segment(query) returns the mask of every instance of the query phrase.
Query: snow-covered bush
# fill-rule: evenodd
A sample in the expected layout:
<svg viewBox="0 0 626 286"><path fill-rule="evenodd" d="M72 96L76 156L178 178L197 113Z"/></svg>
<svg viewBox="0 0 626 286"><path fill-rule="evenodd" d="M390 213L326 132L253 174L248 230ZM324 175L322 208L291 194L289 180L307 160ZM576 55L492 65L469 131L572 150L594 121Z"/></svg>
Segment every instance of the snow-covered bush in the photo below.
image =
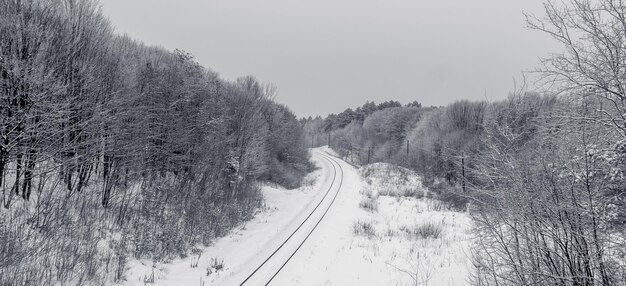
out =
<svg viewBox="0 0 626 286"><path fill-rule="evenodd" d="M378 205L377 200L374 198L364 198L360 201L359 206L359 207L371 212L373 212L377 211Z"/></svg>
<svg viewBox="0 0 626 286"><path fill-rule="evenodd" d="M366 194L371 193L375 196L411 197L418 198L424 197L427 193L426 189L422 186L421 179L415 172L405 168L386 163L377 163L368 165L362 167L360 171L368 184L362 192Z"/></svg>
<svg viewBox="0 0 626 286"><path fill-rule="evenodd" d="M355 235L364 236L369 237L367 238L372 238L377 236L377 234L371 222L360 220L358 220L353 223L353 232Z"/></svg>
<svg viewBox="0 0 626 286"><path fill-rule="evenodd" d="M209 276L214 273L221 271L224 269L224 260L222 259L218 259L214 257L215 258L211 258L209 265L207 267L206 275Z"/></svg>
<svg viewBox="0 0 626 286"><path fill-rule="evenodd" d="M432 222L419 222L414 225L410 226L401 226L400 230L407 234L410 238L425 239L437 239L441 237L443 230L443 225Z"/></svg>

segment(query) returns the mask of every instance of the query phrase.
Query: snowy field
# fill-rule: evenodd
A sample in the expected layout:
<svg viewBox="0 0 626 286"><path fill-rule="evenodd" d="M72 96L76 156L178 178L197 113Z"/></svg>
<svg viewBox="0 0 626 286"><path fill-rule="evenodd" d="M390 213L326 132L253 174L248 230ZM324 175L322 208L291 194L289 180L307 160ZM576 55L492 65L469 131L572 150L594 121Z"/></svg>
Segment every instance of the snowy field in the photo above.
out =
<svg viewBox="0 0 626 286"><path fill-rule="evenodd" d="M411 171L385 164L374 164L358 169L338 159L343 171L343 183L333 206L316 229L280 273L272 280L271 285L466 285L469 266L470 218L464 213L450 211L441 203L424 197L426 191L421 185L419 177ZM308 183L300 189L287 190L270 186L263 187L265 206L253 219L194 255L165 264L153 265L152 261L131 261L125 285L237 285L276 248L305 217L317 203L332 183L333 169L331 164L318 155L312 157L319 169L307 177ZM320 148L316 152L328 152L328 149Z"/></svg>
<svg viewBox="0 0 626 286"><path fill-rule="evenodd" d="M286 268L285 274L280 277L275 285L466 285L470 266L469 252L471 223L468 214L448 211L442 203L421 197L426 191L421 185L419 177L411 171L386 164L373 164L357 170L346 163L342 163L345 174L344 186L334 209L329 213L330 217L311 238L312 240ZM428 225L440 231L435 237L429 235ZM375 205L371 208L367 205L368 200Z"/></svg>
<svg viewBox="0 0 626 286"><path fill-rule="evenodd" d="M471 263L469 258L471 238L471 218L465 213L451 211L440 201L427 198L427 190L422 187L419 177L410 170L383 163L377 163L362 168L361 172L365 180L360 205L362 209L360 216L354 227L362 236L355 238L355 243L363 253L363 257L374 264L381 265L381 275L379 275L378 282L370 285L467 285ZM369 233L363 233L363 225L368 225Z"/></svg>

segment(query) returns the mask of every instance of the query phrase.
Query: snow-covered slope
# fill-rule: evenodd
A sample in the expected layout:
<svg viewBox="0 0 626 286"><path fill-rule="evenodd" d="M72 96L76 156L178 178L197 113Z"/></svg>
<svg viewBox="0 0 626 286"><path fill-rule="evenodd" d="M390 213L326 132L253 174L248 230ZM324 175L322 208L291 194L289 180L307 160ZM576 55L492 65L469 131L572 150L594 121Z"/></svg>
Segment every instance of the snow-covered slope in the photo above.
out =
<svg viewBox="0 0 626 286"><path fill-rule="evenodd" d="M439 202L422 197L426 193L419 177L409 170L385 164L374 164L358 169L338 159L326 161L327 147L313 150L313 159L319 169L307 178L312 184L296 190L286 190L269 186L262 188L267 204L254 218L197 255L174 261L170 264L153 266L151 262L134 261L127 276L127 285L143 285L146 280L151 285L238 285L279 246L306 218L320 201L320 209L325 209L331 204L322 199L329 188L334 193L338 185L332 178L342 181L334 202L318 225L304 224L305 231L294 236L298 241L307 235L310 229L315 229L279 273L273 279L269 285L466 285L467 281L470 218L464 213L449 211ZM277 254L277 259L244 285L263 285L301 242L297 242ZM322 215L315 214L315 222Z"/></svg>
<svg viewBox="0 0 626 286"><path fill-rule="evenodd" d="M307 176L303 187L293 190L288 190L274 186L263 186L262 190L265 201L265 207L256 214L255 218L234 230L227 236L219 239L212 245L202 249L201 253L165 264L154 265L152 261L131 261L126 277L127 281L122 285L238 285L252 270L258 264L276 248L278 243L290 233L307 216L324 194L333 179L333 169L329 162L318 155L313 154L312 159L319 169ZM223 262L223 270L214 268Z"/></svg>

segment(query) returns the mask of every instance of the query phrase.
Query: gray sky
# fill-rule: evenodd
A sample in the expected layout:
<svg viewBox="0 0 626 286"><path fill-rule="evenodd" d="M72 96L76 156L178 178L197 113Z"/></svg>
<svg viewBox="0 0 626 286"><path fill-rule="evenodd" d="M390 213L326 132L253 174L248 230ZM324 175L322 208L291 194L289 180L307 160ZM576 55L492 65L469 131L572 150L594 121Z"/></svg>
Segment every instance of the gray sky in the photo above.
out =
<svg viewBox="0 0 626 286"><path fill-rule="evenodd" d="M101 0L104 13L109 16L119 33L125 33L148 44L185 50L195 55L200 63L228 79L250 74L254 75L262 82L273 82L279 89L277 101L288 105L298 116L325 115L361 105L367 100L379 102L392 99L405 103L416 100L426 105L444 105L458 99L500 99L513 89L513 78L521 78L521 72L537 66L538 58L559 48L542 33L526 29L522 11L542 14L542 0L306 0Z"/></svg>

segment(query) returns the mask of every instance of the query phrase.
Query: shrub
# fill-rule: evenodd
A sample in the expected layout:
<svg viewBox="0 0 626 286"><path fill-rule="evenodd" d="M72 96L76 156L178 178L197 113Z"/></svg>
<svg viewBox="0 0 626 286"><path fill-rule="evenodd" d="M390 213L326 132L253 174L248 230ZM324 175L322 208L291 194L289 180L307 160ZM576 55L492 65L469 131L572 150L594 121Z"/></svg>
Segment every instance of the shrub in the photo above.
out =
<svg viewBox="0 0 626 286"><path fill-rule="evenodd" d="M293 189L301 186L303 182L304 177L310 172L314 170L314 166L309 162L288 164L277 160L273 160L269 167L270 169L267 177L262 177L262 179L267 179L267 180L278 184L284 187L289 189Z"/></svg>
<svg viewBox="0 0 626 286"><path fill-rule="evenodd" d="M377 205L377 200L374 198L364 198L360 201L359 206L359 207L371 212L373 212L377 211L378 206Z"/></svg>
<svg viewBox="0 0 626 286"><path fill-rule="evenodd" d="M221 260L216 259L218 258L212 258L211 260L210 267L214 268L217 271L219 271L223 269L224 268L224 264L223 259Z"/></svg>
<svg viewBox="0 0 626 286"><path fill-rule="evenodd" d="M449 207L448 208L448 204L436 199L432 200L428 200L427 203L427 209L430 211L434 211L439 212L444 211L448 211Z"/></svg>
<svg viewBox="0 0 626 286"><path fill-rule="evenodd" d="M144 284L154 284L155 282L154 268L153 270L152 268L152 273L151 271L150 275L144 275Z"/></svg>
<svg viewBox="0 0 626 286"><path fill-rule="evenodd" d="M370 222L363 221L361 220L357 220L353 225L353 234L361 236L365 236L369 238L377 236L374 228Z"/></svg>
<svg viewBox="0 0 626 286"><path fill-rule="evenodd" d="M216 259L218 258L211 258L211 260L208 267L207 268L207 276L212 275L210 274L215 273L224 269L224 263L223 259L221 260Z"/></svg>
<svg viewBox="0 0 626 286"><path fill-rule="evenodd" d="M361 195L362 193L366 198L371 199L375 197L377 197L376 196L370 187L365 187L360 191ZM370 182L369 184L371 184Z"/></svg>
<svg viewBox="0 0 626 286"><path fill-rule="evenodd" d="M420 189L416 188L407 188L401 190L401 194L399 195L406 197L413 197L419 199L424 197L424 191Z"/></svg>
<svg viewBox="0 0 626 286"><path fill-rule="evenodd" d="M467 207L469 201L468 197L463 195L459 187L452 186L445 182L433 182L429 187L436 195L436 199L437 199L447 204L450 209L458 211L465 211Z"/></svg>
<svg viewBox="0 0 626 286"><path fill-rule="evenodd" d="M427 222L423 223L417 224L411 227L405 226L401 226L400 230L406 233L412 238L421 239L427 239L429 238L436 239L440 238L443 231L443 228L441 224L436 224L432 222Z"/></svg>

